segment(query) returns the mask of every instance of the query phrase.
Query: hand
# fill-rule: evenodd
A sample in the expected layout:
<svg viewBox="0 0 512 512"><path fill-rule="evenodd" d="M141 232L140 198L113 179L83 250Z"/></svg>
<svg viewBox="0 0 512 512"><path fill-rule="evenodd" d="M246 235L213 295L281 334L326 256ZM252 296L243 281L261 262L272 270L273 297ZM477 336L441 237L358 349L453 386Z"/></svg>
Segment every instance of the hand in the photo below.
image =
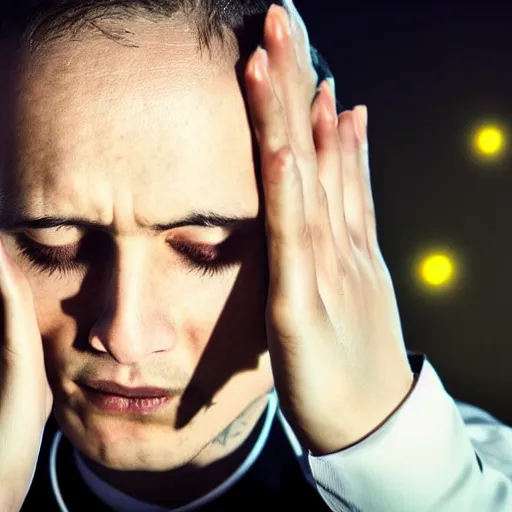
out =
<svg viewBox="0 0 512 512"><path fill-rule="evenodd" d="M303 446L315 455L333 453L361 440L393 413L411 389L413 378L406 352L391 278L378 246L369 174L365 106L337 115L333 91L327 81L322 82L319 93L311 105L316 80L310 57L307 31L294 6L288 1L292 31L288 30L288 14L284 8L273 5L267 15L264 32L264 50L259 48L249 61L245 75L251 117L260 149L269 265L269 289L266 314L267 339L276 389L283 412Z"/></svg>
<svg viewBox="0 0 512 512"><path fill-rule="evenodd" d="M42 432L51 411L53 399L45 371L42 342L36 318L30 285L18 266L9 258L0 241L0 485L0 510L19 510L28 490L39 451Z"/></svg>

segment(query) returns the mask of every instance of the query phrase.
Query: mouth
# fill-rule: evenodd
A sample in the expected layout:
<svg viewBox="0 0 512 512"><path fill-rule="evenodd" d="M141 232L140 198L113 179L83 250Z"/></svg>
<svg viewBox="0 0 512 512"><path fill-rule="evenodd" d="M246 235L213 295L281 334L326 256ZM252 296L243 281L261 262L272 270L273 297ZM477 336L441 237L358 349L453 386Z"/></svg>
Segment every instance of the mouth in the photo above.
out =
<svg viewBox="0 0 512 512"><path fill-rule="evenodd" d="M95 406L103 410L118 413L147 414L152 413L160 409L166 405L177 395L167 390L161 388L147 387L140 387L128 388L111 381L95 381L81 384L80 386L89 402Z"/></svg>

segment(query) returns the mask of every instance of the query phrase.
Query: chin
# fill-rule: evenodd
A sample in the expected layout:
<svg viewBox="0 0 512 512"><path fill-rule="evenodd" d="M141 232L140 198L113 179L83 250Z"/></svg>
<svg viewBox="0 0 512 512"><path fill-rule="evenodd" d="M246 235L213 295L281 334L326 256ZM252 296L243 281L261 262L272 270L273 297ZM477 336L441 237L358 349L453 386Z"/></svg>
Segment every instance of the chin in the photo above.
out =
<svg viewBox="0 0 512 512"><path fill-rule="evenodd" d="M128 418L78 414L73 411L56 408L53 414L64 436L84 455L93 461L111 470L124 471L168 471L185 465L192 461L208 443L209 439L201 441L191 434L189 426L177 431L168 426L173 424L171 420L167 424L157 423L141 422L136 418Z"/></svg>

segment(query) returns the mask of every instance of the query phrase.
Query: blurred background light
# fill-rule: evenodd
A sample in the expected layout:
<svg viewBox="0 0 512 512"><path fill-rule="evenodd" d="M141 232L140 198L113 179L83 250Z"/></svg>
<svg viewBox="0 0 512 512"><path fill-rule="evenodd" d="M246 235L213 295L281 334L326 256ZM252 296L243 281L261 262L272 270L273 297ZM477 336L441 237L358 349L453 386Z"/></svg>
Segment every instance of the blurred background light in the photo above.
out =
<svg viewBox="0 0 512 512"><path fill-rule="evenodd" d="M414 264L414 271L416 283L420 285L424 290L440 292L453 289L460 276L460 261L453 251L446 249L432 247L423 251L418 255Z"/></svg>
<svg viewBox="0 0 512 512"><path fill-rule="evenodd" d="M436 286L443 285L450 281L453 276L453 262L446 254L434 254L425 258L421 266L421 272L424 282L429 285Z"/></svg>
<svg viewBox="0 0 512 512"><path fill-rule="evenodd" d="M473 144L474 149L478 155L488 158L493 157L498 157L503 153L506 146L506 137L503 128L502 128L496 124L486 124L475 129Z"/></svg>

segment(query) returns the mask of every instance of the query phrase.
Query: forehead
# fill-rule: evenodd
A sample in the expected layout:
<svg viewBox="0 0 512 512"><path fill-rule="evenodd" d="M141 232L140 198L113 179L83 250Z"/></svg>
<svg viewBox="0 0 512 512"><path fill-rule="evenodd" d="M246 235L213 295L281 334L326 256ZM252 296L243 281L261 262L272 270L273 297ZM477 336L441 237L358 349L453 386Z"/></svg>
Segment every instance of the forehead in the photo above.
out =
<svg viewBox="0 0 512 512"><path fill-rule="evenodd" d="M230 208L257 213L257 192L252 157L251 133L242 94L234 69L235 60L210 58L206 51L203 57L198 53L195 36L185 25L134 21L128 25L135 45L124 45L102 37L87 37L79 41L61 40L48 46L40 53L28 59L20 76L13 126L13 167L5 171L15 175L12 186L33 213L45 214L57 207L61 215L67 207L73 213L107 217L112 215L113 198L129 202L145 216L159 217L159 205L171 206L177 213L193 206L214 210L227 202Z"/></svg>

